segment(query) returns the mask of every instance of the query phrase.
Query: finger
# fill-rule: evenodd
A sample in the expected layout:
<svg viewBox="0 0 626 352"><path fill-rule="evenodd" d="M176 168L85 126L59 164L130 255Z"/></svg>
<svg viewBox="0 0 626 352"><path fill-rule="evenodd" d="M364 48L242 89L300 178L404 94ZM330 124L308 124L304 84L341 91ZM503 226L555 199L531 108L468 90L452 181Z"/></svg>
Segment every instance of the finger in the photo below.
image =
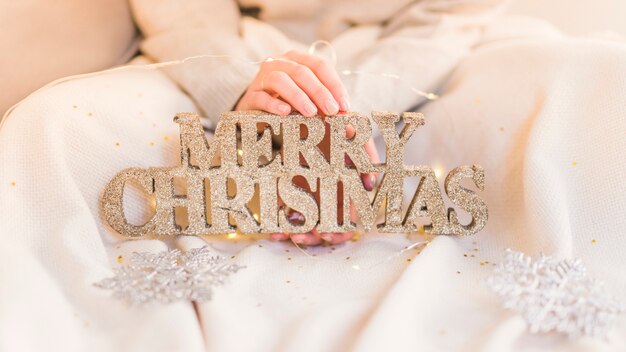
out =
<svg viewBox="0 0 626 352"><path fill-rule="evenodd" d="M289 239L289 237L287 234L281 233L274 233L270 235L270 237L271 239L277 241L283 241Z"/></svg>
<svg viewBox="0 0 626 352"><path fill-rule="evenodd" d="M272 96L264 91L255 91L250 93L249 101L247 104L247 110L263 110L277 115L286 116L291 112L291 106L283 101L279 99Z"/></svg>
<svg viewBox="0 0 626 352"><path fill-rule="evenodd" d="M342 111L350 111L350 106L349 97L344 85L335 69L325 60L319 57L294 51L290 51L285 55L292 60L308 67L317 77L330 92L339 104Z"/></svg>
<svg viewBox="0 0 626 352"><path fill-rule="evenodd" d="M298 86L304 90L317 106L317 107L327 115L336 115L339 111L339 106L336 100L329 90L307 66L298 64L299 65L290 65L288 72L290 76Z"/></svg>
<svg viewBox="0 0 626 352"><path fill-rule="evenodd" d="M370 139L365 145L365 150L369 157L371 164L380 164L380 158L377 150L373 141ZM377 173L363 173L361 177L363 184L366 190L371 191L374 189L376 182L377 177L378 177Z"/></svg>
<svg viewBox="0 0 626 352"><path fill-rule="evenodd" d="M319 79L313 72L311 69L306 66L290 60L276 60L267 64L265 68L275 71L283 71L289 74L292 79L308 96L316 105L319 109L327 115L335 115L339 110L339 105L329 90Z"/></svg>
<svg viewBox="0 0 626 352"><path fill-rule="evenodd" d="M343 233L322 233L321 236L324 240L332 244L337 244L345 242L349 240L354 236L354 232L347 232Z"/></svg>
<svg viewBox="0 0 626 352"><path fill-rule="evenodd" d="M365 150L369 157L371 163L375 164L379 164L380 162L380 158L374 142L371 138L365 145Z"/></svg>
<svg viewBox="0 0 626 352"><path fill-rule="evenodd" d="M305 116L310 117L317 114L317 108L309 98L305 92L299 87L287 73L280 71L271 71L264 77L264 89L275 92L287 102Z"/></svg>
<svg viewBox="0 0 626 352"><path fill-rule="evenodd" d="M312 245L317 245L321 243L322 242L322 238L318 235L311 232L307 233L301 234L295 234L291 235L291 239L295 244Z"/></svg>

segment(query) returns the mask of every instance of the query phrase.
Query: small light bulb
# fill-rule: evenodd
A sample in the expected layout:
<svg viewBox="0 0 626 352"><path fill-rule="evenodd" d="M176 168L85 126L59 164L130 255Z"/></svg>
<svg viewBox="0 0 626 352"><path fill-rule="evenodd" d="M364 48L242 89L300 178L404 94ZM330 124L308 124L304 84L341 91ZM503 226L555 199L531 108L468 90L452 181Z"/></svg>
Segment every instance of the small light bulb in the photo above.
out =
<svg viewBox="0 0 626 352"><path fill-rule="evenodd" d="M434 93L427 93L425 97L427 98L425 99L431 100L435 100L439 98L440 97L436 94Z"/></svg>

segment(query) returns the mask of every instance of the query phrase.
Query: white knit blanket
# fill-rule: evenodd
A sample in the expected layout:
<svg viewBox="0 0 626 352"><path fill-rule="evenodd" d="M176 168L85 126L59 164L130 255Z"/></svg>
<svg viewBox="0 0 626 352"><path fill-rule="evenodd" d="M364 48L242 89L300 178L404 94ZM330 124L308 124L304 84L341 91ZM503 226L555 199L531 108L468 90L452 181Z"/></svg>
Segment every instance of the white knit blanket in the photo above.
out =
<svg viewBox="0 0 626 352"><path fill-rule="evenodd" d="M125 240L103 224L98 201L104 186L117 172L127 167L174 166L179 162L178 126L171 120L176 112L197 110L191 100L160 71L133 70L68 81L40 91L23 102L4 120L0 130L0 267L0 350L5 351L396 351L623 351L626 344L626 319L620 319L606 340L586 338L569 341L559 334L531 335L520 316L503 308L483 283L509 247L533 255L541 252L561 258L580 257L591 275L606 282L608 292L619 298L626 299L626 81L626 44L596 39L574 39L528 34L504 36L485 42L460 64L441 90L441 98L420 107L428 122L417 130L406 152L407 163L430 165L446 173L458 165L480 163L486 170L486 190L481 194L489 206L490 220L482 233L471 238L436 237L418 254L417 249L399 253L404 247L425 239L419 235L364 234L358 241L332 247L308 248L305 254L286 242L194 238ZM195 306L188 302L131 308L92 284L112 274L111 268L124 264L131 252L198 247L207 243L234 263L247 266L215 291L212 301ZM369 101L373 110L385 96L360 97L355 100ZM140 216L131 202L129 214Z"/></svg>

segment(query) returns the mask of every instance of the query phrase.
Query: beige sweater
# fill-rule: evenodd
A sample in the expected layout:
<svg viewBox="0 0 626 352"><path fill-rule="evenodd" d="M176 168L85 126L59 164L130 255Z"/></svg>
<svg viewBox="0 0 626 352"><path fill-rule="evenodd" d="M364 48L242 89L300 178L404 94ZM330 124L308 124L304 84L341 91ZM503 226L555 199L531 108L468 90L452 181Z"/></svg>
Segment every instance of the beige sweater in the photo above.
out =
<svg viewBox="0 0 626 352"><path fill-rule="evenodd" d="M144 54L156 61L174 60L197 55L229 55L234 58L208 58L189 61L183 65L168 68L168 73L192 98L207 117L217 119L221 112L231 110L254 76L258 67L250 62L280 54L291 49L305 50L314 38L332 41L338 57L337 68L399 75L407 84L422 90L434 90L479 39L484 25L501 8L502 0L367 0L318 0L242 0L238 3L231 0L131 0L134 16L145 37L141 47ZM401 111L409 109L423 99L406 87L401 88L398 81L379 79L372 82L372 76L358 76L344 79L355 110L367 113L372 109ZM258 13L257 19L243 14Z"/></svg>

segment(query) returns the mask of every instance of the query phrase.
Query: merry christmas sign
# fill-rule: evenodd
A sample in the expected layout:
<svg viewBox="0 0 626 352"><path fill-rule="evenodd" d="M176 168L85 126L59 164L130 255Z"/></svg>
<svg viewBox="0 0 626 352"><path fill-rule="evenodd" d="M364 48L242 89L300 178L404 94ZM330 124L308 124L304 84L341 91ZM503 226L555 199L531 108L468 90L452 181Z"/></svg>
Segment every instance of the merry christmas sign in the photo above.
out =
<svg viewBox="0 0 626 352"><path fill-rule="evenodd" d="M363 228L369 231L375 224L380 232L413 232L419 229L424 218L431 219L424 227L426 232L437 235L468 235L477 233L485 226L488 216L487 206L477 193L461 185L462 179L469 179L479 191L484 189L484 170L478 165L457 167L446 176L444 187L445 193L456 208L468 213L472 218L466 225L459 222L456 209L445 207L443 195L433 170L429 166L404 164L403 157L406 144L417 128L424 124L424 116L418 113L373 113L372 117L382 134L386 147L386 162L379 164L372 164L364 148L373 133L370 118L357 113L348 113L325 117L279 116L261 112L224 112L211 141L207 140L198 116L193 113L179 113L173 120L180 125L181 165L173 167L131 168L119 172L106 187L102 200L104 216L111 227L122 235L133 237L147 235L197 235L226 234L237 230L241 233L305 233L316 227L321 232L341 232L354 231L357 225L350 216L350 211L341 211L352 206ZM139 184L146 193L154 195L156 202L154 216L143 225L130 224L124 214L123 197L125 186L129 180ZM404 179L408 177L418 177L420 182L407 208L402 205ZM360 173L382 173L381 182L373 192L367 192L361 180ZM186 208L189 225L182 227L176 223L175 208ZM304 221L291 222L286 214L287 207L301 214ZM328 133L330 151L326 157L320 148L320 144ZM185 194L175 191L175 179L187 184ZM255 196L260 201L258 214L253 213L249 204ZM345 136L348 125L355 129L354 137ZM402 117L404 128L398 134L396 127ZM307 187L301 187L295 178L306 180ZM346 155L353 163L346 164ZM381 209L385 216L377 216Z"/></svg>

